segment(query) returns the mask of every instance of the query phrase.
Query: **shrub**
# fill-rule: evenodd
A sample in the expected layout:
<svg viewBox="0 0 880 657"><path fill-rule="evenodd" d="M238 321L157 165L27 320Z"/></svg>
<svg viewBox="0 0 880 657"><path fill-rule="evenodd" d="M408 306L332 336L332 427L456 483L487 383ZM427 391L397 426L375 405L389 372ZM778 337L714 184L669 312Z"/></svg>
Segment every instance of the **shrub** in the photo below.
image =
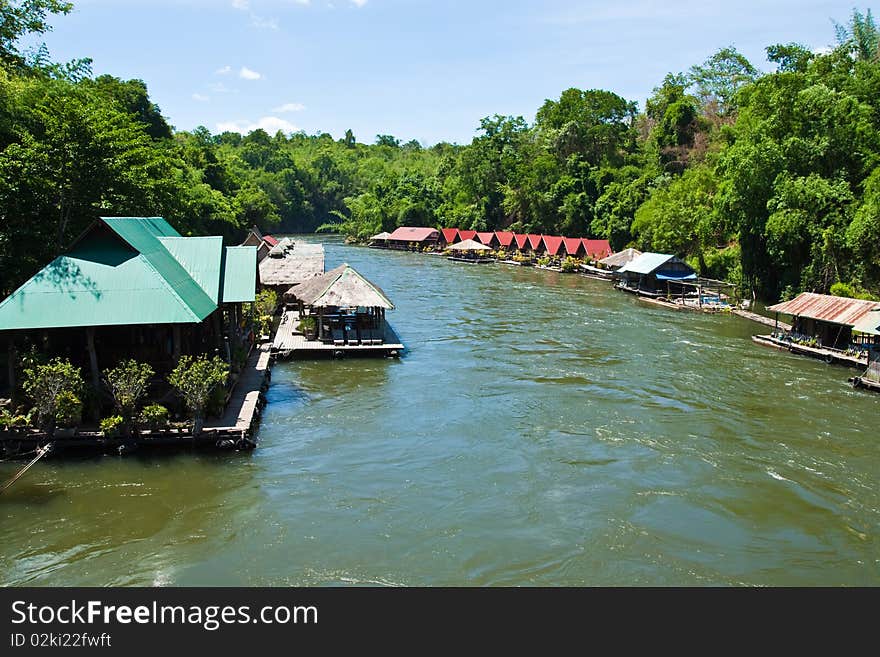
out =
<svg viewBox="0 0 880 657"><path fill-rule="evenodd" d="M200 433L203 422L206 407L215 389L226 381L228 374L228 366L223 360L216 356L209 360L205 355L195 358L189 356L183 356L176 367L169 376L168 381L178 392L182 397L195 422L194 434Z"/></svg>
<svg viewBox="0 0 880 657"><path fill-rule="evenodd" d="M102 419L100 422L100 430L105 437L111 437L117 435L124 422L123 416L115 415Z"/></svg>
<svg viewBox="0 0 880 657"><path fill-rule="evenodd" d="M578 267L578 263L573 257L567 256L561 265L562 272L570 273L576 271Z"/></svg>
<svg viewBox="0 0 880 657"><path fill-rule="evenodd" d="M151 430L155 430L164 428L168 425L169 415L168 409L164 406L157 404L153 404L145 406L140 415L139 419L140 423L146 426Z"/></svg>
<svg viewBox="0 0 880 657"><path fill-rule="evenodd" d="M25 376L23 386L25 392L35 404L34 410L41 425L45 430L51 433L54 429L58 420L59 400L64 406L62 415L66 422L76 415L81 415L82 403L79 396L84 386L80 369L74 366L67 360L56 358L47 363L27 368L24 372ZM67 393L62 402L60 398L63 393Z"/></svg>
<svg viewBox="0 0 880 657"><path fill-rule="evenodd" d="M104 375L105 384L113 399L115 408L121 416L129 432L133 433L136 429L135 422L140 405L145 396L154 371L150 365L132 360L121 362L116 368L105 370Z"/></svg>
<svg viewBox="0 0 880 657"><path fill-rule="evenodd" d="M67 428L75 427L81 422L82 410L83 405L81 399L75 394L68 390L63 390L58 395L56 399L55 422L56 426Z"/></svg>

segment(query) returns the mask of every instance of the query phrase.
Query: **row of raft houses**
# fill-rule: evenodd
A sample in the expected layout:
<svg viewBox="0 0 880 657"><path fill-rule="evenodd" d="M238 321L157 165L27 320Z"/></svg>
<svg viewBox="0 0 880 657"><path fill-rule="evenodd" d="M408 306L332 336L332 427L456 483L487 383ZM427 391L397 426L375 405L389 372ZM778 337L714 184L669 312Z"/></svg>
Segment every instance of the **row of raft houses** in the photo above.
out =
<svg viewBox="0 0 880 657"><path fill-rule="evenodd" d="M770 333L752 336L757 344L860 369L862 374L848 379L854 386L880 391L880 302L806 292L793 299L765 308L773 315L753 313L750 300L739 300L737 286L727 282L702 277L686 262L672 254L646 253L630 248L613 254L609 241L500 231L483 232L453 228L401 227L390 233L381 233L370 238L370 247L444 254L453 261L477 264L499 263L522 266L535 265L543 269L576 273L613 282L616 289L633 294L645 302L672 309L713 313L728 312L773 328ZM791 325L780 320L780 316L792 319Z"/></svg>
<svg viewBox="0 0 880 657"><path fill-rule="evenodd" d="M219 355L230 367L220 406L198 431L182 422L140 429L136 435L110 435L97 429L97 417L86 418L63 437L34 428L0 424L0 455L31 454L45 446L107 450L159 446L205 446L248 450L255 446L253 435L265 398L273 360L288 357L400 356L406 349L385 316L395 306L382 289L345 263L327 272L323 246L287 238L278 239L253 228L240 246L225 246L221 237L184 237L160 217L100 217L61 254L0 303L0 348L7 352L7 367L0 367L0 411L14 411L14 391L20 388L22 356L31 349L47 357L61 356L82 369L100 409L107 410L109 400L103 389L102 372L128 358L148 363L156 373L149 390L150 402L176 406L166 377L184 355ZM731 285L699 277L686 263L671 254L641 253L631 248L614 254L607 241L512 233L405 227L373 238L371 246L442 254L461 262L503 262L514 265L535 264L553 270L563 257L583 275L612 281L616 287L649 302L671 308L715 312L723 309L772 325L772 332L752 338L761 344L860 368L864 373L851 379L854 384L880 390L880 370L875 355L880 343L880 303L808 293L769 308L774 319L741 308ZM258 291L272 289L280 302L268 334L263 336L254 312ZM792 317L792 325L779 322L779 315Z"/></svg>

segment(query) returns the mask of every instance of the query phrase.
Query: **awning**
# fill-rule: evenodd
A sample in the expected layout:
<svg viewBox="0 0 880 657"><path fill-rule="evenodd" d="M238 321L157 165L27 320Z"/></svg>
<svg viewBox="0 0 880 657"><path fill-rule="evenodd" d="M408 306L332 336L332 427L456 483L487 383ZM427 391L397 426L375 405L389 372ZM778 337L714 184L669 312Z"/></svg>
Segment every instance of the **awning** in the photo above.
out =
<svg viewBox="0 0 880 657"><path fill-rule="evenodd" d="M660 272L656 273L656 278L659 280L695 280L698 276L694 273L682 272L666 271L668 272Z"/></svg>

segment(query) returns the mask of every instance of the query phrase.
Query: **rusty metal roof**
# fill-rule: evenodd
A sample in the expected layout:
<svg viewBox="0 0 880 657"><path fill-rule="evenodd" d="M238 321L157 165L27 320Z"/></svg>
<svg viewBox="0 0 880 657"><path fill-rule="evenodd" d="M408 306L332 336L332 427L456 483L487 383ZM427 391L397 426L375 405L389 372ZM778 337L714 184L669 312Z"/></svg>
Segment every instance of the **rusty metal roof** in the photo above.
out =
<svg viewBox="0 0 880 657"><path fill-rule="evenodd" d="M417 227L398 227L391 235L389 239L395 241L420 242L439 238L439 231L433 228Z"/></svg>
<svg viewBox="0 0 880 657"><path fill-rule="evenodd" d="M772 311L847 326L853 326L871 310L880 309L880 302L877 302L806 292L789 301L767 307Z"/></svg>

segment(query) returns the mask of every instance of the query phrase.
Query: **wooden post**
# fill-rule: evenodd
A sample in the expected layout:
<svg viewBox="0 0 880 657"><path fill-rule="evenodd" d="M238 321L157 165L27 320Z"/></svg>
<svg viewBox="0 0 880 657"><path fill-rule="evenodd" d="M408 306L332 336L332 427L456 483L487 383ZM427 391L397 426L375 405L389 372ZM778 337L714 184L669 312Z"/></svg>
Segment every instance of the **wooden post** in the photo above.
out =
<svg viewBox="0 0 880 657"><path fill-rule="evenodd" d="M319 341L323 341L323 307L319 307L318 324L318 337Z"/></svg>
<svg viewBox="0 0 880 657"><path fill-rule="evenodd" d="M181 350L181 328L179 324L175 324L172 326L173 342L173 354L172 356L175 363L176 363L180 360L182 348Z"/></svg>
<svg viewBox="0 0 880 657"><path fill-rule="evenodd" d="M14 335L10 333L8 348L8 377L11 397L13 395L16 387L16 375L17 355L15 345Z"/></svg>
<svg viewBox="0 0 880 657"><path fill-rule="evenodd" d="M87 348L89 356L92 379L92 383L95 390L100 390L100 378L97 357L94 340L95 336L95 327L86 327Z"/></svg>

